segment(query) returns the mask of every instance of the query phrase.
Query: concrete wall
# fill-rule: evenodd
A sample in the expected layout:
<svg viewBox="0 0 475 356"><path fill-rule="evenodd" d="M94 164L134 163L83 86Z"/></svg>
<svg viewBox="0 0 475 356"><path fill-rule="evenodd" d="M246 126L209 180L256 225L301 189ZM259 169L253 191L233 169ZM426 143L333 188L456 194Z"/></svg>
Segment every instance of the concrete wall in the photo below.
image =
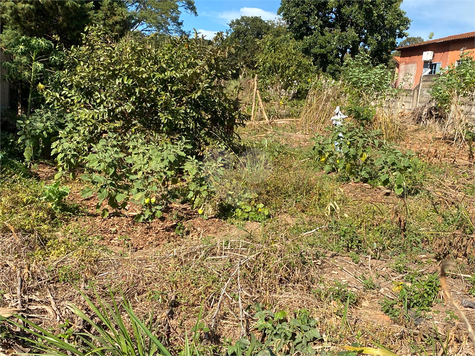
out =
<svg viewBox="0 0 475 356"><path fill-rule="evenodd" d="M403 90L403 93L393 102L389 104L399 111L408 112L427 103L431 100L430 88L436 75L426 75L422 77L421 82L412 90ZM475 124L475 101L472 97L470 100L466 99L461 107L464 113L467 117L469 121Z"/></svg>

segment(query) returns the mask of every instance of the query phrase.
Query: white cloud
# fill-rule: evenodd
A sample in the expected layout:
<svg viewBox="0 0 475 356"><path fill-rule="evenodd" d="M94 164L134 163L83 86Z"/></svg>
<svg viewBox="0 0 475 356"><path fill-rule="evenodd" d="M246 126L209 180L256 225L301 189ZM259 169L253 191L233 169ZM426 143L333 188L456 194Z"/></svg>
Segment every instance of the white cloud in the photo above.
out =
<svg viewBox="0 0 475 356"><path fill-rule="evenodd" d="M218 18L226 20L228 23L233 20L241 17L242 16L255 16L260 17L264 20L275 20L280 17L275 13L257 8L244 7L236 11L224 11L218 14Z"/></svg>
<svg viewBox="0 0 475 356"><path fill-rule="evenodd" d="M199 35L203 35L205 38L210 40L213 39L218 32L219 31L215 31L200 29L197 30L197 31Z"/></svg>

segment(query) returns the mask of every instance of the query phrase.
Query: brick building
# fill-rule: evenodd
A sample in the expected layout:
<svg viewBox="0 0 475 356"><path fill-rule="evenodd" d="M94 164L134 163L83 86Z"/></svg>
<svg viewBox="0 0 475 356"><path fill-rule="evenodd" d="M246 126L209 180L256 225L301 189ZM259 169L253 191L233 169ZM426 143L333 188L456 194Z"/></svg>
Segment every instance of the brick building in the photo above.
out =
<svg viewBox="0 0 475 356"><path fill-rule="evenodd" d="M464 51L470 52L471 56L475 57L475 31L427 41L415 44L397 48L401 53L400 57L396 58L398 65L398 79L396 85L401 86L406 89L414 89L421 81L423 75L437 74L443 68L445 68L452 64L456 65L460 58L460 54Z"/></svg>

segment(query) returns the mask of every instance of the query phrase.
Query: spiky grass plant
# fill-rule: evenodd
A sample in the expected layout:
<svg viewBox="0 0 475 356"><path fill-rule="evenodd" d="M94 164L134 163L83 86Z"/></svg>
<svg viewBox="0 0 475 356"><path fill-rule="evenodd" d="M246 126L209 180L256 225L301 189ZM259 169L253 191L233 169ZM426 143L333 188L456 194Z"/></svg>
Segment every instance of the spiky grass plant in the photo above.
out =
<svg viewBox="0 0 475 356"><path fill-rule="evenodd" d="M68 306L70 310L84 321L89 327L85 329L90 331L73 332L71 337L66 338L59 336L36 324L25 317L16 315L20 321L6 320L9 324L19 328L28 335L21 338L32 347L32 354L40 355L63 356L77 355L84 356L88 355L109 356L150 356L155 355L172 356L166 347L155 337L150 329L150 325L145 325L134 313L129 302L123 302L122 306L125 311L126 319L122 316L118 305L112 296L112 306L102 300L97 295L98 305L97 307L86 295L82 294L87 304L93 313L93 317L89 317L75 305ZM95 322L96 318L100 320Z"/></svg>

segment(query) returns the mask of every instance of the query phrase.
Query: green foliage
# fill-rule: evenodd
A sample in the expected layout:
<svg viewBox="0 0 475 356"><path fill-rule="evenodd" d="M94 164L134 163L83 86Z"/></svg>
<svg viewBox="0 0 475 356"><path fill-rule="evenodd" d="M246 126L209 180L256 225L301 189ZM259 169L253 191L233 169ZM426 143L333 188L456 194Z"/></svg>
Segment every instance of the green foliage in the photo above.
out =
<svg viewBox="0 0 475 356"><path fill-rule="evenodd" d="M313 292L319 299L325 300L338 301L341 305L345 305L352 306L358 304L358 295L348 289L348 284L343 283L335 281L333 285L327 288L316 288Z"/></svg>
<svg viewBox="0 0 475 356"><path fill-rule="evenodd" d="M311 59L302 53L301 44L294 39L290 33L282 31L284 33L278 34L271 33L267 35L259 42L260 50L257 56L257 64L260 80L266 87L275 87L278 91L283 90L289 97L296 96L305 97L308 91L315 72Z"/></svg>
<svg viewBox="0 0 475 356"><path fill-rule="evenodd" d="M356 101L365 106L370 106L370 102L377 102L384 99L394 91L391 86L392 74L386 66L381 64L374 66L368 53L361 52L353 58L349 57L345 60L342 70L342 78L348 86L347 91L350 96L350 101Z"/></svg>
<svg viewBox="0 0 475 356"><path fill-rule="evenodd" d="M12 163L5 165L2 158L2 169L0 177L0 232L5 231L10 231L9 225L18 233L35 236L34 241L38 244L45 244L50 237L52 233L60 223L57 218L57 212L42 200L43 192L43 185L33 178L29 176L24 166L16 161L15 165Z"/></svg>
<svg viewBox="0 0 475 356"><path fill-rule="evenodd" d="M468 283L469 281L470 285L468 292L469 293L472 295L475 295L475 275L473 275L469 278Z"/></svg>
<svg viewBox="0 0 475 356"><path fill-rule="evenodd" d="M121 0L130 11L131 19L131 29L139 29L146 32L157 32L165 34L174 34L183 35L184 33L182 29L182 21L180 21L181 9L182 8L190 14L197 15L197 11L195 5L194 0Z"/></svg>
<svg viewBox="0 0 475 356"><path fill-rule="evenodd" d="M231 356L288 354L315 355L317 351L311 346L316 342L323 339L317 328L317 320L311 317L308 311L304 310L298 311L294 318L289 318L286 312L282 311L274 313L267 310L261 310L256 313L255 317L258 319L254 327L262 336L259 342L254 334L250 334L250 340L244 338L238 341L233 345L228 347L227 354Z"/></svg>
<svg viewBox="0 0 475 356"><path fill-rule="evenodd" d="M422 37L418 36L414 37L409 36L400 42L398 46L401 47L408 46L420 43L425 41Z"/></svg>
<svg viewBox="0 0 475 356"><path fill-rule="evenodd" d="M363 273L360 277L361 281L362 279L364 289L367 290L372 290L378 288L378 287L371 276L368 277L364 274Z"/></svg>
<svg viewBox="0 0 475 356"><path fill-rule="evenodd" d="M408 283L400 283L394 288L399 291L398 298L395 300L385 298L381 304L384 313L393 318L397 318L401 316L407 316L409 311L414 311L417 315L424 311L429 311L433 304L437 299L440 287L440 282L437 274L430 275L425 278L421 278L422 276L415 274L409 274L406 279L410 282Z"/></svg>
<svg viewBox="0 0 475 356"><path fill-rule="evenodd" d="M63 205L63 201L68 195L70 190L66 187L60 186L60 182L58 181L51 185L45 185L43 194L42 199L50 203L53 210L59 211Z"/></svg>
<svg viewBox="0 0 475 356"><path fill-rule="evenodd" d="M91 14L94 8L94 1L80 1L72 0L60 1L48 0L46 1L2 1L0 7L2 23L6 28L14 31L20 35L32 37L40 37L69 46L80 43L81 35L86 25L90 23L91 18Z"/></svg>
<svg viewBox="0 0 475 356"><path fill-rule="evenodd" d="M342 179L365 182L377 186L385 186L391 188L399 195L406 193L414 193L422 182L421 163L412 152L403 153L381 139L379 132L368 130L360 126L346 124L333 127L328 137L317 136L313 150L313 154L318 166L323 168L325 172L337 172Z"/></svg>
<svg viewBox="0 0 475 356"><path fill-rule="evenodd" d="M25 332L24 340L29 343L34 351L58 356L73 355L81 356L90 355L103 355L134 356L157 355L170 356L171 354L153 334L151 330L151 321L147 324L142 321L135 315L129 302L125 301L122 305L118 305L112 296L112 305L108 304L97 295L98 304L94 304L87 296L83 294L86 303L93 313L93 318L87 315L76 306L69 306L70 310L84 322L88 327L80 332L73 331L66 323L59 332L52 332L21 316L17 316L21 322L17 322L12 319L5 320L11 325L20 329ZM125 309L126 319L121 315Z"/></svg>
<svg viewBox="0 0 475 356"><path fill-rule="evenodd" d="M233 217L239 220L243 220L256 221L261 222L265 220L269 217L269 210L263 206L265 205L261 203L254 204L256 203L237 202L237 207L234 211Z"/></svg>
<svg viewBox="0 0 475 356"><path fill-rule="evenodd" d="M145 208L138 219L160 216L162 208L169 202L170 189L176 188L187 161L195 159L210 142L230 143L234 138L234 127L244 121L244 116L238 111L238 102L227 95L223 83L230 75L226 67L227 53L223 49L210 45L202 39L174 38L159 42L152 38L137 40L126 38L115 44L99 29L91 29L82 47L75 47L69 52L65 70L61 73L58 86L45 91L47 103L64 117L65 126L52 146L61 172L73 171L78 167L86 167L86 172L81 178L91 183L100 201L98 209L104 201L113 209L123 209L131 199ZM89 189L84 192L85 196L94 193ZM104 209L102 214L107 215L109 211ZM193 194L194 204L199 205Z"/></svg>
<svg viewBox="0 0 475 356"><path fill-rule="evenodd" d="M41 80L46 81L49 73L48 69L50 69L61 62L62 56L55 48L52 42L43 38L20 36L16 33L11 31L6 31L1 37L1 43L5 53L13 58L9 61L5 61L2 66L7 69L7 79L15 82L26 83L28 87L28 103L26 111L26 116L28 119L35 106L35 104L40 96L39 93L44 89L44 85L40 83Z"/></svg>
<svg viewBox="0 0 475 356"><path fill-rule="evenodd" d="M61 129L65 126L64 119L64 115L58 111L44 106L34 111L29 117L24 115L19 117L16 122L19 136L18 142L24 151L23 154L27 162L34 160L41 157L50 158L51 156L51 147L53 143L57 138Z"/></svg>
<svg viewBox="0 0 475 356"><path fill-rule="evenodd" d="M445 70L438 76L436 78L431 88L431 94L442 114L446 115L450 112L451 105L457 103L457 101L464 97L473 97L475 90L475 59L469 53L465 52L460 57L460 63L456 66L452 65Z"/></svg>
<svg viewBox="0 0 475 356"><path fill-rule="evenodd" d="M260 51L260 47L258 43L264 36L270 32L273 25L271 22L265 21L260 17L254 16L241 16L240 18L232 20L229 24L230 29L224 43L234 46L235 52L233 56L236 60L239 68L256 69L257 63L257 56Z"/></svg>
<svg viewBox="0 0 475 356"><path fill-rule="evenodd" d="M349 2L342 1L282 0L279 13L287 24L290 31L298 41L302 41L302 45L305 53L313 58L314 65L326 72L337 74L342 66L346 55L349 53L353 59L361 50L368 51L373 60L373 64L387 63L390 58L390 52L396 48L396 39L406 37L405 31L409 28L410 20L400 8L402 0L353 1Z"/></svg>

